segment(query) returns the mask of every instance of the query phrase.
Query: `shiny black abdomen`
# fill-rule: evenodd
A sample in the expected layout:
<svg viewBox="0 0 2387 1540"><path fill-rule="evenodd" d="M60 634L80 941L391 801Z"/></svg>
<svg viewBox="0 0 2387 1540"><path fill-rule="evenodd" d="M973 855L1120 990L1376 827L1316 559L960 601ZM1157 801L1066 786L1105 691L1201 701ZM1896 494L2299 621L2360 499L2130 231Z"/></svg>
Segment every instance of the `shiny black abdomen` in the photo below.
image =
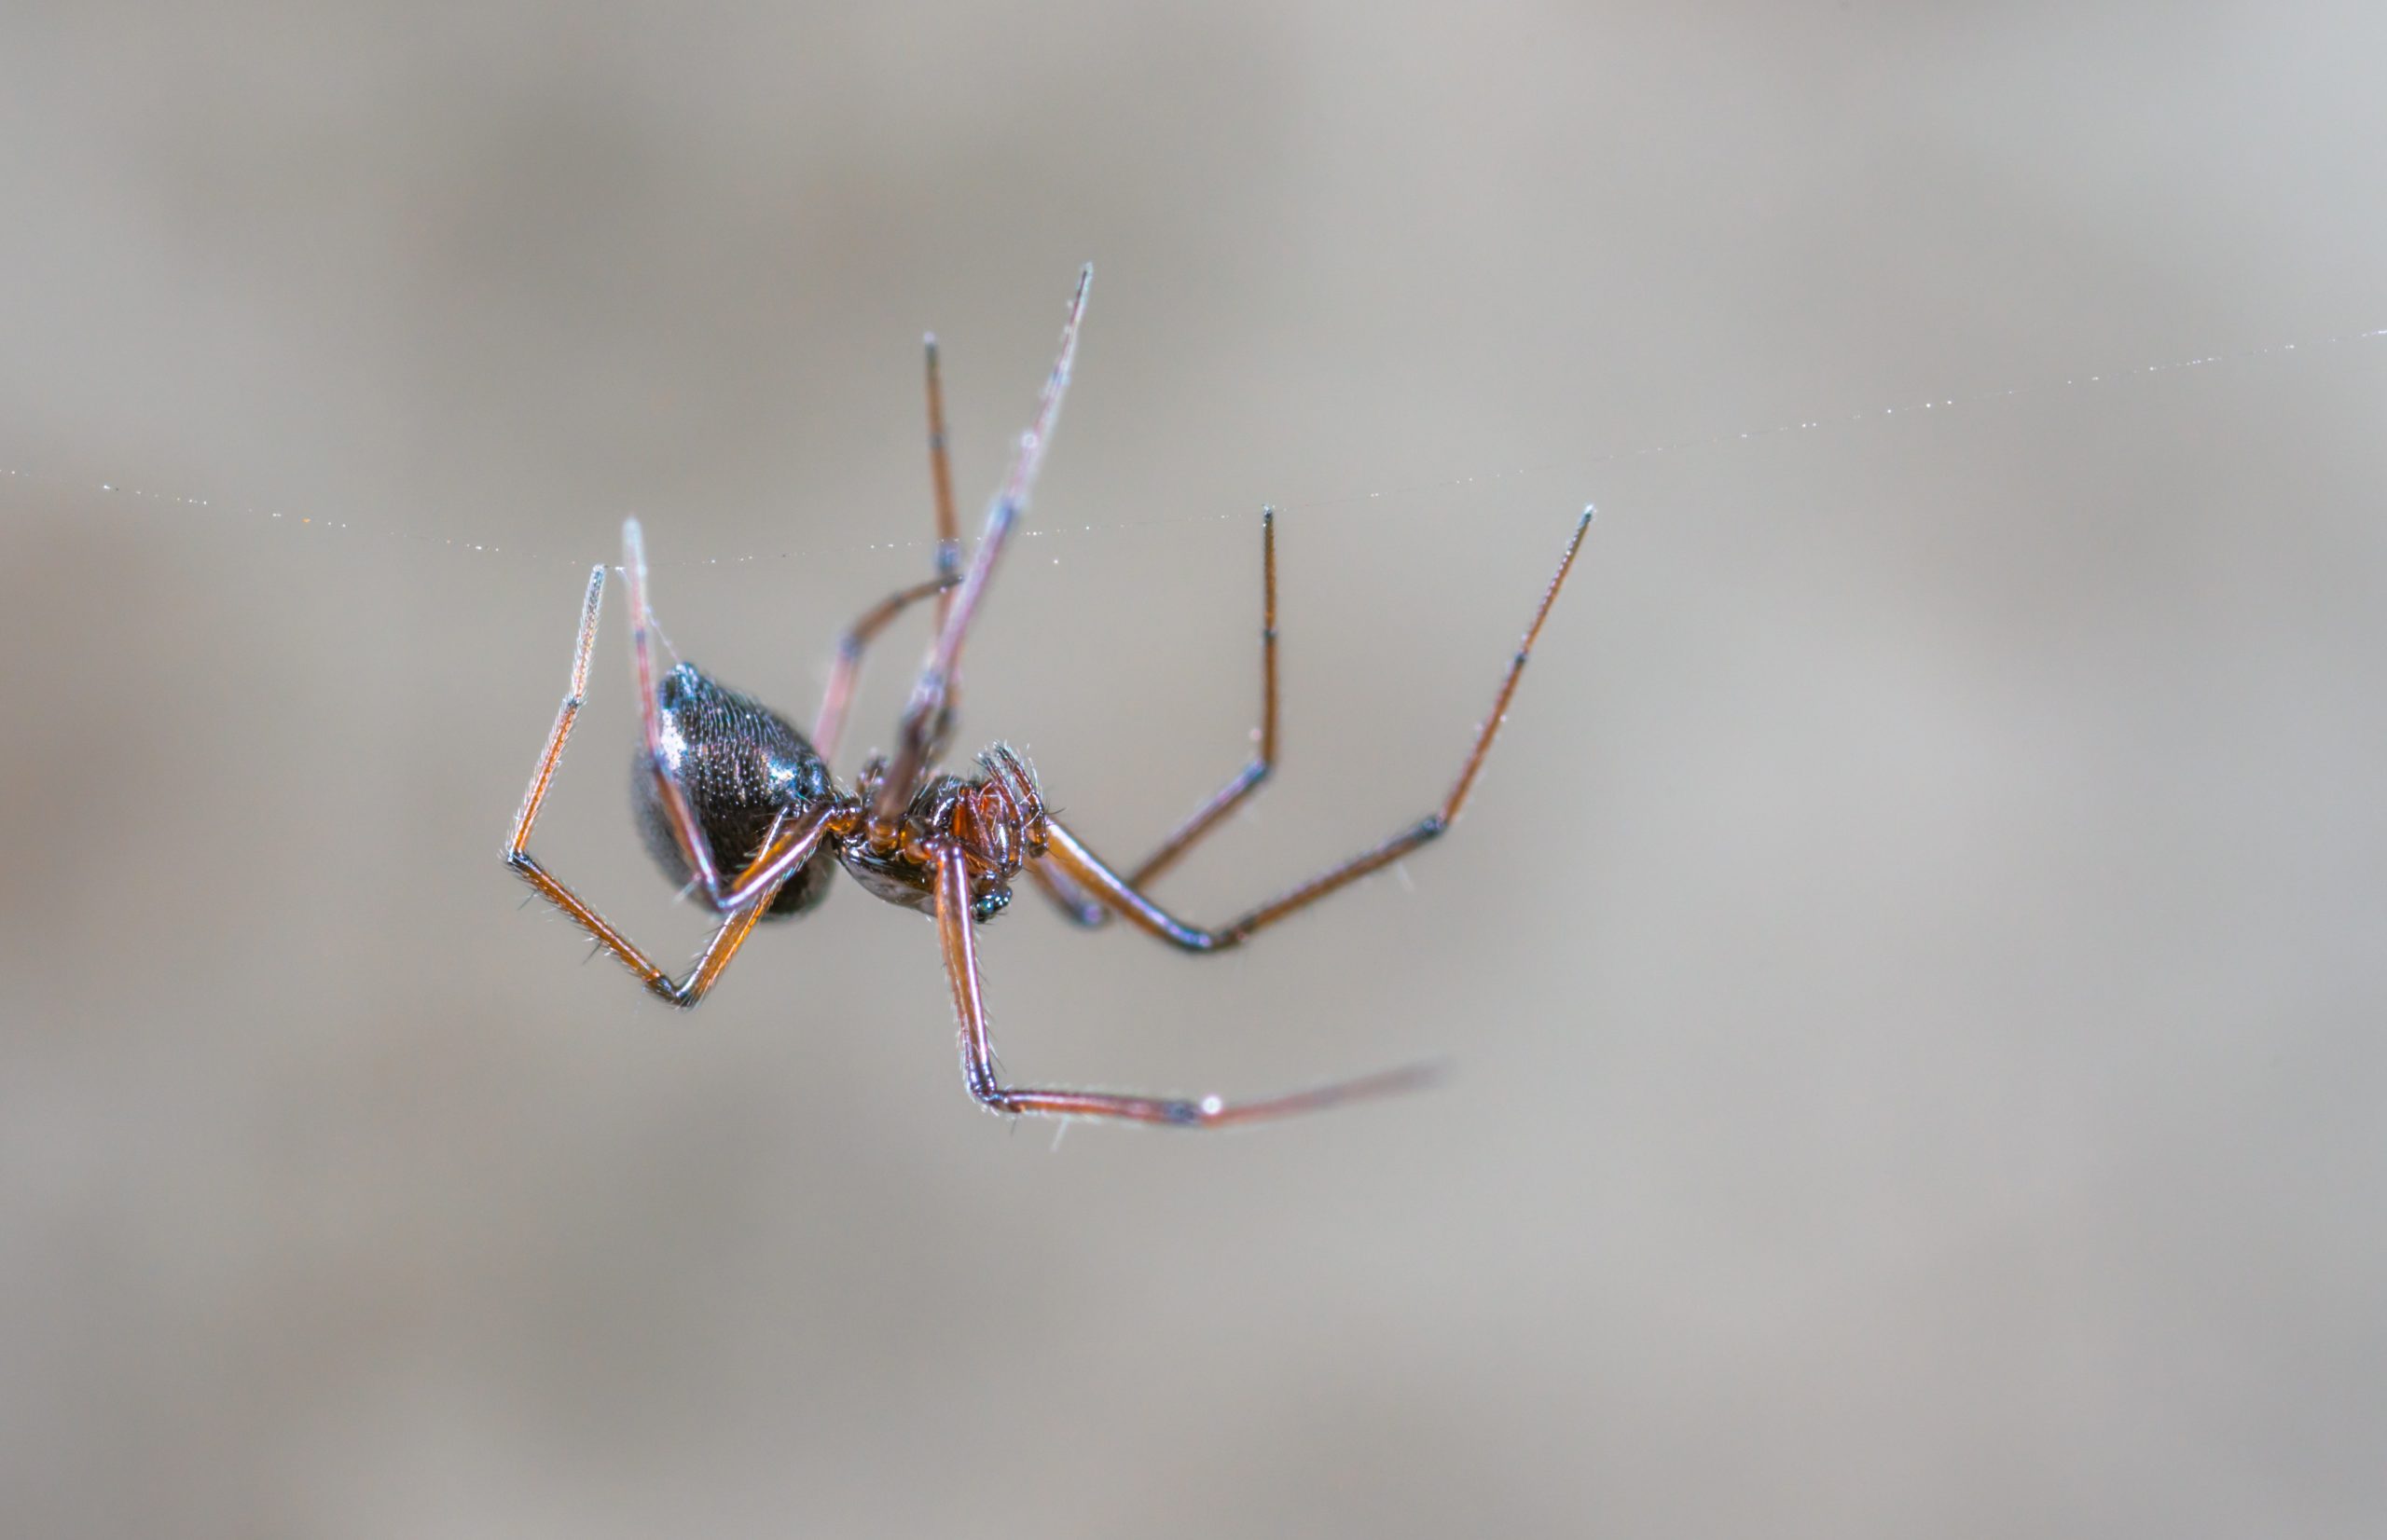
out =
<svg viewBox="0 0 2387 1540"><path fill-rule="evenodd" d="M734 879L761 846L780 812L796 812L835 793L829 768L800 732L760 702L713 682L691 664L682 663L657 683L663 755L703 830L725 884ZM693 874L675 840L642 749L634 754L631 791L634 815L647 850L673 883L684 886ZM806 913L825 899L838 863L826 844L780 889L764 917L783 918Z"/></svg>

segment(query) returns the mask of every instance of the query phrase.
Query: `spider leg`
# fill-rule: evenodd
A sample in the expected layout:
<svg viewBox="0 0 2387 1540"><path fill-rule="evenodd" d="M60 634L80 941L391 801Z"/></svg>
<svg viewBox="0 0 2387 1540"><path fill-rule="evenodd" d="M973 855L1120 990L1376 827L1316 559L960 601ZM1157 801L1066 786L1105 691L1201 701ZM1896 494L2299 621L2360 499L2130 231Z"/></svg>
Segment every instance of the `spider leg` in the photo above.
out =
<svg viewBox="0 0 2387 1540"><path fill-rule="evenodd" d="M961 548L948 453L937 339L932 332L924 336L925 380L930 462L934 494L937 537L935 570L941 590L959 582L961 569ZM949 612L951 600L949 593L939 598L935 621L941 632Z"/></svg>
<svg viewBox="0 0 2387 1540"><path fill-rule="evenodd" d="M1254 734L1255 748L1252 759L1163 842L1162 846L1126 874L1125 883L1138 890L1155 879L1266 780L1273 772L1276 755L1278 711L1276 563L1273 508L1262 508L1263 625L1262 630L1262 699L1261 724ZM1113 913L1041 859L1030 865L1029 872L1041 890L1075 924L1091 928L1107 923Z"/></svg>
<svg viewBox="0 0 2387 1540"><path fill-rule="evenodd" d="M844 730L853 694L858 685L864 653L876 634L915 602L931 596L948 592L958 580L951 576L943 576L896 592L859 617L841 637L811 737L813 747L824 761L834 762Z"/></svg>
<svg viewBox="0 0 2387 1540"><path fill-rule="evenodd" d="M784 821L775 828L740 884L760 883L756 901L725 914L685 980L675 982L619 931L550 873L528 852L528 842L586 694L589 667L600 615L605 570L600 563L591 572L573 655L570 686L539 757L504 854L504 861L536 891L581 926L600 946L611 952L660 997L680 1008L693 1007L706 994L751 934L780 886L809 857L826 828L822 815Z"/></svg>
<svg viewBox="0 0 2387 1540"><path fill-rule="evenodd" d="M666 817L694 878L714 908L726 911L720 873L708 840L683 791L666 765L653 653L654 622L646 591L646 568L642 528L634 516L624 524L624 571L628 587L634 669L639 695L643 742Z"/></svg>
<svg viewBox="0 0 2387 1540"><path fill-rule="evenodd" d="M1038 856L1026 862L1025 871L1040 890L1071 923L1089 928L1097 928L1108 923L1113 914L1111 909L1089 895L1084 888L1061 873L1048 857Z"/></svg>
<svg viewBox="0 0 2387 1540"><path fill-rule="evenodd" d="M1069 309L1056 362L1042 392L1036 417L1020 440L1009 474L990 507L976 552L959 588L950 598L937 637L918 677L899 731L897 749L870 812L874 838L894 839L895 824L910 799L918 777L939 753L951 719L950 700L967 635L998 560L1028 502L1067 390L1092 271L1090 264L1083 269Z"/></svg>
<svg viewBox="0 0 2387 1540"><path fill-rule="evenodd" d="M668 768L653 662L653 643L658 631L646 597L646 567L641 525L634 516L624 523L625 571L631 618L633 664L639 690L642 736L648 761L673 836L690 868L692 885L714 911L726 914L756 901L805 861L824 831L818 818L805 818L806 830L790 823L785 832L801 845L779 845L782 830L776 826L765 847L732 883L724 884L719 863L681 785ZM585 686L586 650L577 667L576 692ZM593 646L593 620L586 622L586 641Z"/></svg>
<svg viewBox="0 0 2387 1540"><path fill-rule="evenodd" d="M1100 1118L1193 1128L1224 1127L1314 1111L1346 1101L1422 1088L1438 1076L1435 1066L1414 1066L1255 1101L1229 1103L1217 1096L1173 1098L1121 1093L1014 1087L1003 1083L995 1061L975 955L967 870L960 851L948 848L938 855L936 914L943 951L959 1018L962 1068L970 1093L991 1111L1068 1118Z"/></svg>
<svg viewBox="0 0 2387 1540"><path fill-rule="evenodd" d="M844 633L812 736L813 746L824 760L834 762L853 693L858 684L862 653L876 633L914 602L931 594L940 596L934 623L941 633L961 574L960 544L948 455L937 339L932 332L924 337L928 439L936 525L935 579L900 591L863 614ZM948 708L954 686L947 681Z"/></svg>
<svg viewBox="0 0 2387 1540"><path fill-rule="evenodd" d="M527 851L509 852L508 862L531 887L589 932L596 944L620 960L658 997L679 1009L692 1009L702 999L744 944L768 907L768 898L722 918L686 978L677 982L650 960L643 952L542 867Z"/></svg>
<svg viewBox="0 0 2387 1540"><path fill-rule="evenodd" d="M523 850L578 712L585 700L591 657L600 623L606 569L600 562L592 569L584 598L583 610L575 642L569 689L563 699L520 805L507 846L508 855Z"/></svg>
<svg viewBox="0 0 2387 1540"><path fill-rule="evenodd" d="M1388 840L1303 883L1221 928L1194 926L1169 914L1142 892L1138 873L1122 873L1102 860L1056 820L1045 819L1046 860L1083 897L1107 906L1140 930L1185 950L1207 954L1234 947L1262 929L1385 866L1445 832L1459 815L1507 712L1537 638L1573 564L1594 515L1587 507L1508 668L1491 711L1441 807ZM1232 783L1211 805L1223 812L1246 789ZM1193 822L1197 825L1215 816L1207 807Z"/></svg>

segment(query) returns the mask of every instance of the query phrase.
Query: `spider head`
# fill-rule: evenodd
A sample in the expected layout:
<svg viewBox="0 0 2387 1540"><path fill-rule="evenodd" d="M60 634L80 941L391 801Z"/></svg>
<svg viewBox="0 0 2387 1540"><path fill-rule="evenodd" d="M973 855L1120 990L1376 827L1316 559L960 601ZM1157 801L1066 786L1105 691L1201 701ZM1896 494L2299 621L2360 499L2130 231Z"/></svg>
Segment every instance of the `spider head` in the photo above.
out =
<svg viewBox="0 0 2387 1540"><path fill-rule="evenodd" d="M1006 881L1017 873L1025 858L1026 832L1013 804L999 786L986 783L972 783L957 788L941 833L962 850L975 877L983 875Z"/></svg>
<svg viewBox="0 0 2387 1540"><path fill-rule="evenodd" d="M968 873L973 917L982 922L1001 912L1011 902L1011 884L1028 860L1042 853L1045 842L1042 805L1026 766L1013 752L999 746L979 756L983 774L974 777L936 775L916 793L897 829L874 840L866 835L840 843L837 857L862 885L884 901L923 910L932 904L938 851L958 851ZM864 770L857 795L865 802L884 764L876 761Z"/></svg>
<svg viewBox="0 0 2387 1540"><path fill-rule="evenodd" d="M970 861L973 876L986 876L1006 885L1028 858L1042 853L1043 843L1042 804L1028 768L1010 749L999 744L978 756L983 774L977 778L954 784L937 832L959 846Z"/></svg>
<svg viewBox="0 0 2387 1540"><path fill-rule="evenodd" d="M961 850L972 871L974 917L982 923L1002 910L1011 901L1010 882L1032 856L1042 853L1042 804L1025 763L1008 748L998 744L979 756L982 777L954 786L938 832Z"/></svg>

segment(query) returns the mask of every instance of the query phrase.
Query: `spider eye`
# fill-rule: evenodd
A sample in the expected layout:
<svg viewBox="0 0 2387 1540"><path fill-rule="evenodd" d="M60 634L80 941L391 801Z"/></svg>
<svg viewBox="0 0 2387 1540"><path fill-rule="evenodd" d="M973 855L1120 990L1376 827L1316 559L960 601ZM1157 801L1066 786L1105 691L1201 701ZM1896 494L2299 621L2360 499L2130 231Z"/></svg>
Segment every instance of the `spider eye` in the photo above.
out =
<svg viewBox="0 0 2387 1540"><path fill-rule="evenodd" d="M991 918L1008 906L1012 899L1012 893L1006 888L1000 888L977 897L973 903L973 919L982 923Z"/></svg>

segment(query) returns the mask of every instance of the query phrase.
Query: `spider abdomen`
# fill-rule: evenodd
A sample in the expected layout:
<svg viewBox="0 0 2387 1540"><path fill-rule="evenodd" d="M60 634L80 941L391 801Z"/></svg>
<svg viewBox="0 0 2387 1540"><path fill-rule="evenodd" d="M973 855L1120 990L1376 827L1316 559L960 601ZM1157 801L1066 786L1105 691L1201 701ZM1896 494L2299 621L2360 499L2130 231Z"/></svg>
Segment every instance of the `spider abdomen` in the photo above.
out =
<svg viewBox="0 0 2387 1540"><path fill-rule="evenodd" d="M777 819L835 794L830 769L805 736L787 721L752 697L720 685L684 662L657 681L661 769L679 784L726 878L735 876L760 849ZM631 793L633 813L648 852L674 885L685 885L694 875L673 835L653 772L642 750L633 757ZM778 892L764 917L787 918L807 912L825 899L838 863L826 845Z"/></svg>

